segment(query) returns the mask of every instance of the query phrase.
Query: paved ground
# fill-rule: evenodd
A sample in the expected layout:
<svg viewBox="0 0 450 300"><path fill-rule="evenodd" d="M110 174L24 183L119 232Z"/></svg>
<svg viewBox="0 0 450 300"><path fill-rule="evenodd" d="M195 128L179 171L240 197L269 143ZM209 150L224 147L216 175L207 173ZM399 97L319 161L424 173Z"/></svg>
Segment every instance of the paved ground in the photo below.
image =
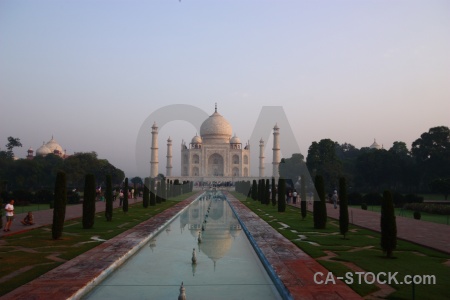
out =
<svg viewBox="0 0 450 300"><path fill-rule="evenodd" d="M173 207L85 253L4 296L2 299L66 299L71 296L77 295L78 291L90 284L95 284L99 277L107 275L124 260L133 254L133 248L147 242L150 232L156 232L169 219L194 200L196 196L192 196ZM335 285L318 285L313 282L313 274L318 271L327 272L321 265L287 240L233 197L229 195L232 204L241 219L256 241L259 247L294 299L361 299L358 295L343 283ZM401 217L397 217L398 237L449 253L450 241L450 226L415 220ZM379 213L351 208L349 212L351 223L378 231L379 225ZM35 212L36 226L23 226L20 222L25 214L17 215L10 232L6 235L14 234L35 227L52 224L52 210ZM67 207L66 219L81 217L82 212L81 204ZM338 218L339 210L327 205L328 217ZM97 212L104 211L105 202L97 202ZM118 201L113 205L118 206Z"/></svg>
<svg viewBox="0 0 450 300"><path fill-rule="evenodd" d="M440 224L398 216L396 216L397 230L397 237L401 239L405 240L450 254L450 225ZM380 232L380 213L356 208L349 208L349 219L350 223L369 229ZM327 204L327 215L332 218L339 219L339 208L334 209L332 204ZM312 205L308 205L308 209L312 210Z"/></svg>

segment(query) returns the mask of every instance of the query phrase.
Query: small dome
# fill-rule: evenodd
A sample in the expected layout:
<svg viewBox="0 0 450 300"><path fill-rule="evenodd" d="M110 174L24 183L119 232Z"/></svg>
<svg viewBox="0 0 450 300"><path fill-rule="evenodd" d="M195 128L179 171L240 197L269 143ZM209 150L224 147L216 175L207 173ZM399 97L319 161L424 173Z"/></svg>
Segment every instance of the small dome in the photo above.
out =
<svg viewBox="0 0 450 300"><path fill-rule="evenodd" d="M213 142L228 143L231 137L232 133L232 128L228 121L224 117L218 113L216 108L215 112L207 119L203 122L200 128L200 134L204 142L207 143L209 139Z"/></svg>
<svg viewBox="0 0 450 300"><path fill-rule="evenodd" d="M52 153L52 151L44 144L36 150L36 156L46 156L48 154Z"/></svg>
<svg viewBox="0 0 450 300"><path fill-rule="evenodd" d="M49 150L50 148L51 153L54 153L56 149L59 153L64 153L63 149L62 148L53 138L45 145Z"/></svg>
<svg viewBox="0 0 450 300"><path fill-rule="evenodd" d="M202 142L202 138L199 136L197 135L193 137L191 143L194 144L201 144Z"/></svg>
<svg viewBox="0 0 450 300"><path fill-rule="evenodd" d="M368 148L372 149L379 149L383 148L376 142L376 140L375 138L373 144Z"/></svg>
<svg viewBox="0 0 450 300"><path fill-rule="evenodd" d="M34 151L31 146L28 150L28 152L33 152Z"/></svg>
<svg viewBox="0 0 450 300"><path fill-rule="evenodd" d="M230 143L233 144L240 144L241 142L239 138L235 135L231 138Z"/></svg>

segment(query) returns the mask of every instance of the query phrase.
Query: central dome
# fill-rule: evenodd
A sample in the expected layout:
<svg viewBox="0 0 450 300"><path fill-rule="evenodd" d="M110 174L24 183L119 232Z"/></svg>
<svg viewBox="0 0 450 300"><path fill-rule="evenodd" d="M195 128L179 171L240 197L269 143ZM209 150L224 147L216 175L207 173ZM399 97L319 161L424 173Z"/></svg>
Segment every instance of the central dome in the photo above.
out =
<svg viewBox="0 0 450 300"><path fill-rule="evenodd" d="M200 134L202 138L204 143L214 142L215 143L229 143L232 133L232 128L228 121L224 117L218 113L216 108L214 113L207 119L203 122L200 128Z"/></svg>

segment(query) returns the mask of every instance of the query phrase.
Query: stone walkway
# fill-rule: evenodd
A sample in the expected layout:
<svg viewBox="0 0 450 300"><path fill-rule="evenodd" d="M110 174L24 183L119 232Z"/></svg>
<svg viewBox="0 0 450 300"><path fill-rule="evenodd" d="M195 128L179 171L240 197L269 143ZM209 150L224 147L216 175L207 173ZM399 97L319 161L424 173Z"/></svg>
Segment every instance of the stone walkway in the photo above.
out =
<svg viewBox="0 0 450 300"><path fill-rule="evenodd" d="M406 217L396 216L397 230L397 237L404 240L408 241L449 254L450 254L450 225L441 224L418 220ZM379 232L380 232L380 213L356 208L349 208L349 219L350 223L359 226ZM339 220L339 207L335 210L332 204L327 204L327 216ZM312 210L312 205L309 205L307 209ZM297 202L297 208L299 205Z"/></svg>

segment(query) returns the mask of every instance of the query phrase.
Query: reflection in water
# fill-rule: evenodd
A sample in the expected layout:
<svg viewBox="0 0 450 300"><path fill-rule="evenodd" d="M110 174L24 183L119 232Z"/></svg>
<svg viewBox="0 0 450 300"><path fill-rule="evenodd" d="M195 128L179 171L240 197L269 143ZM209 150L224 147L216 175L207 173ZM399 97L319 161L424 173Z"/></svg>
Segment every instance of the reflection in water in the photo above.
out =
<svg viewBox="0 0 450 300"><path fill-rule="evenodd" d="M223 195L211 192L205 194L197 199L167 226L149 240L149 246L141 249L95 288L86 298L118 300L129 299L176 299L180 294L185 294L190 299L213 299L217 300L240 299L252 299L267 300L280 299L278 292L270 279L248 240L231 208ZM180 284L184 280L183 293L180 290Z"/></svg>
<svg viewBox="0 0 450 300"><path fill-rule="evenodd" d="M230 207L221 193L213 191L206 194L200 198L181 214L180 219L180 224L181 230L188 229L193 237L197 237L199 250L208 256L214 262L214 269L216 266L216 262L227 254L232 246L233 238L237 236L241 233L241 228L239 222L232 211ZM203 230L201 230L203 225Z"/></svg>

